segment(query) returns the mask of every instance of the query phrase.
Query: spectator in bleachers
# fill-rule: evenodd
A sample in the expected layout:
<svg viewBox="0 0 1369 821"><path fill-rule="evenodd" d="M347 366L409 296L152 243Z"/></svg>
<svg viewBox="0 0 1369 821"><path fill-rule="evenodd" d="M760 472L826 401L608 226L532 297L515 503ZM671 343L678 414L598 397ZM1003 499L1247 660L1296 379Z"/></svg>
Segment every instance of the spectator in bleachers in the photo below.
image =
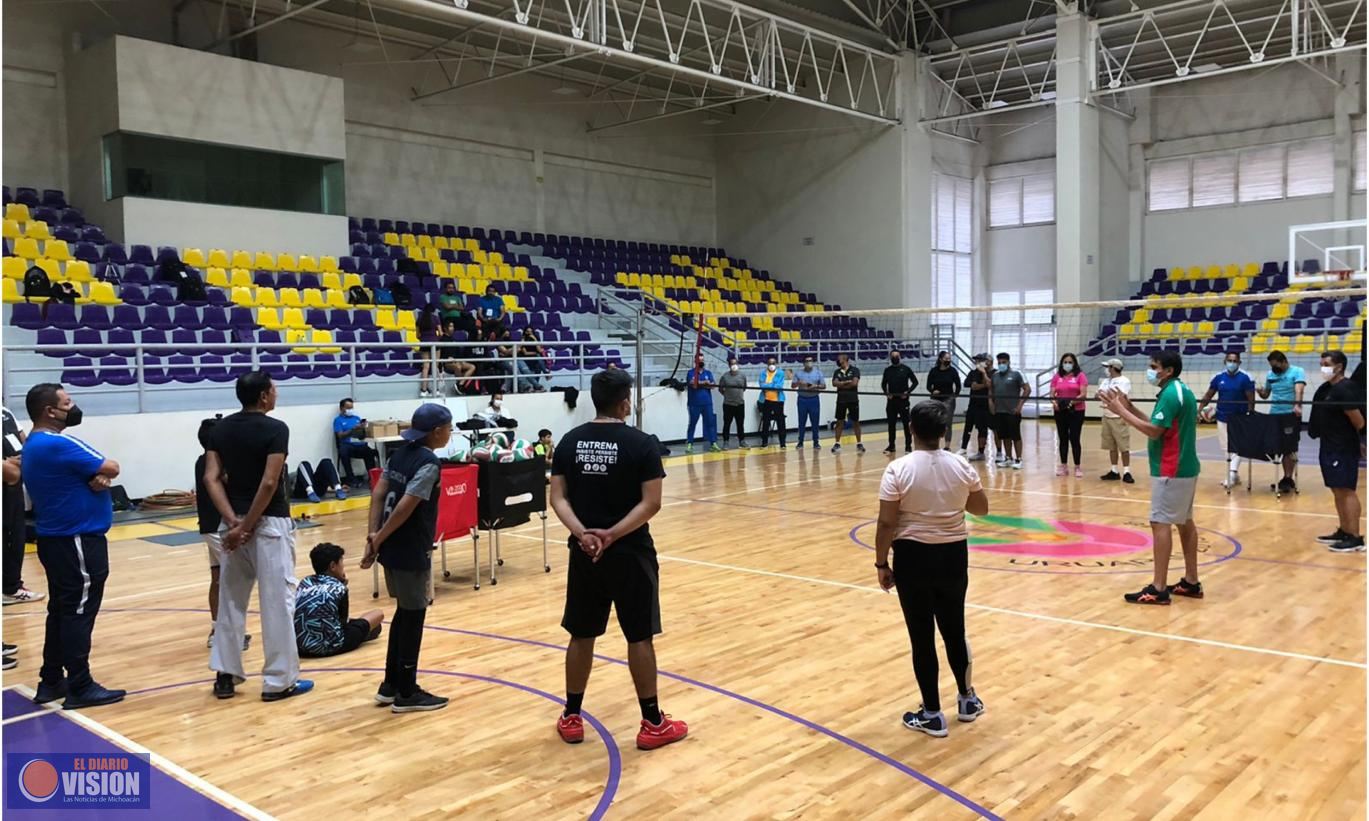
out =
<svg viewBox="0 0 1369 821"><path fill-rule="evenodd" d="M1324 381L1314 394L1308 436L1319 440L1319 458L1324 484L1332 492L1340 525L1334 533L1317 538L1333 552L1348 553L1365 551L1365 543L1361 528L1361 507L1357 494L1359 463L1365 456L1365 393L1363 387L1346 376L1347 358L1342 351L1327 351L1321 355L1321 370Z"/></svg>
<svg viewBox="0 0 1369 821"><path fill-rule="evenodd" d="M361 482L355 475L351 463L352 459L361 459L364 463L367 474L378 465L378 452L364 441L366 420L356 414L353 400L349 397L340 400L338 414L332 423L344 480L353 486L360 486Z"/></svg>
<svg viewBox="0 0 1369 821"><path fill-rule="evenodd" d="M786 440L787 434L784 410L784 394L785 372L778 367L778 362L775 356L768 356L766 362L766 370L759 380L762 389L761 408L761 448L768 446L771 429L775 429L781 450L787 447Z"/></svg>
<svg viewBox="0 0 1369 821"><path fill-rule="evenodd" d="M8 605L39 601L44 598L45 594L28 589L22 579L26 539L25 500L20 478L25 435L12 412L7 408L3 408L3 457L8 469L3 485L3 508L0 513L3 524L3 604Z"/></svg>
<svg viewBox="0 0 1369 821"><path fill-rule="evenodd" d="M1082 478L1081 453L1081 436L1085 412L1084 398L1087 392L1088 381L1086 375L1079 370L1077 358L1073 353L1065 353L1060 358L1057 369L1050 382L1049 394L1054 406L1053 410L1056 424L1060 463L1056 470L1056 476L1065 476L1068 470L1067 459L1072 454L1075 466L1074 472L1075 478Z"/></svg>
<svg viewBox="0 0 1369 821"><path fill-rule="evenodd" d="M497 325L495 330L491 331L490 340L499 343L493 347L493 355L498 358L491 363L494 373L513 377L513 364L514 344L509 329ZM503 392L511 389L510 381L500 381L499 390Z"/></svg>
<svg viewBox="0 0 1369 821"><path fill-rule="evenodd" d="M1117 413L1103 404L1101 423L1101 444L1110 454L1110 471L1099 478L1105 481L1121 481L1130 484L1135 481L1130 470L1130 428ZM1130 379L1123 374L1124 363L1117 357L1103 362L1106 375L1100 382L1098 389L1099 396L1108 392L1115 392L1129 400L1132 388Z"/></svg>
<svg viewBox="0 0 1369 821"><path fill-rule="evenodd" d="M296 592L294 615L294 625L297 645L301 656L324 657L339 655L355 649L365 642L378 638L382 631L383 612L377 609L371 610L354 619L349 618L349 595L343 558L345 554L343 547L326 542L316 545L309 554L314 574L301 580Z"/></svg>
<svg viewBox="0 0 1369 821"><path fill-rule="evenodd" d="M798 409L799 433L798 447L803 448L806 427L811 430L813 450L819 449L820 392L825 389L826 385L823 375L816 365L813 355L805 355L802 369L795 373L793 385L798 394L797 405Z"/></svg>
<svg viewBox="0 0 1369 821"><path fill-rule="evenodd" d="M963 384L969 392L961 444L958 454L966 457L972 431L978 435L978 452L968 457L968 461L984 461L987 444L987 436L991 418L988 399L990 384L988 370L990 361L987 354L976 354L973 359L973 366L966 375Z"/></svg>
<svg viewBox="0 0 1369 821"><path fill-rule="evenodd" d="M704 437L709 442L709 451L718 451L716 418L713 406L712 390L717 384L713 374L704 365L704 356L698 353L687 380L687 396L688 422L685 454L692 454L695 434L700 418L703 422Z"/></svg>
<svg viewBox="0 0 1369 821"><path fill-rule="evenodd" d="M439 322L433 305L429 303L420 307L416 312L415 325L420 345L420 397L428 397L435 394L432 378L437 365L435 344L439 341Z"/></svg>
<svg viewBox="0 0 1369 821"><path fill-rule="evenodd" d="M476 375L477 370L475 365L463 359L463 354L467 349L453 346L459 342L456 336L457 332L457 323L449 321L445 322L438 341L440 345L452 345L439 350L439 366L443 371L456 377L456 393L461 396L470 386L467 381Z"/></svg>
<svg viewBox="0 0 1369 821"><path fill-rule="evenodd" d="M531 374L534 378L521 381L526 387L520 389L527 391L545 392L546 388L540 379L550 372L546 362L547 354L536 334L531 327L525 327L521 335L521 343L518 348L518 373L523 374Z"/></svg>
<svg viewBox="0 0 1369 821"><path fill-rule="evenodd" d="M833 375L833 385L836 390L836 406L835 410L836 424L832 453L839 452L844 423L850 422L856 438L858 453L865 453L865 448L862 441L860 417L859 391L860 369L851 365L849 354L842 352L837 357L837 367Z"/></svg>
<svg viewBox="0 0 1369 821"><path fill-rule="evenodd" d="M1011 367L1011 357L1006 351L996 354L996 369L991 376L991 386L989 396L990 411L993 416L996 444L998 451L997 466L1021 470L1022 442L1021 432L1022 410L1026 399L1030 394L1030 387L1023 375Z"/></svg>
<svg viewBox="0 0 1369 821"><path fill-rule="evenodd" d="M439 298L439 304L440 314L443 324L456 323L466 315L464 296L457 291L456 282L449 279L444 283L443 290Z"/></svg>
<svg viewBox="0 0 1369 821"><path fill-rule="evenodd" d="M888 424L888 445L884 451L885 455L896 453L896 437L898 426L902 427L905 443L905 452L912 452L912 433L910 425L910 395L918 386L918 380L910 368L902 362L900 351L894 350L890 356L890 365L884 370L880 389L886 397L886 417Z"/></svg>
<svg viewBox="0 0 1369 821"><path fill-rule="evenodd" d="M1291 365L1282 350L1273 350L1267 358L1270 368L1263 385L1256 390L1261 399L1272 399L1269 408L1269 414L1279 418L1279 426L1282 433L1281 451L1284 475L1278 484L1279 492L1286 493L1296 490L1295 479L1302 418L1302 404L1306 383L1305 372L1300 366Z"/></svg>
<svg viewBox="0 0 1369 821"><path fill-rule="evenodd" d="M487 287L484 295L479 301L479 316L482 332L487 333L493 332L497 335L501 335L504 329L503 324L507 312L503 300L498 293L495 285L491 283Z"/></svg>
<svg viewBox="0 0 1369 821"><path fill-rule="evenodd" d="M1229 455L1228 471L1222 487L1231 488L1240 483L1238 471L1241 457L1230 449L1228 437L1228 423L1232 417L1253 413L1256 387L1253 378L1241 368L1241 354L1235 350L1225 354L1223 371L1214 376L1199 404L1199 413L1203 418L1216 420L1219 444L1223 452ZM1205 410L1215 394L1217 401L1213 410Z"/></svg>
<svg viewBox="0 0 1369 821"><path fill-rule="evenodd" d="M746 447L744 435L745 397L747 382L745 375L740 372L739 363L735 356L730 356L728 360L728 371L718 380L722 398L723 421L722 430L722 446L726 447L729 440L729 430L735 425L739 449Z"/></svg>
<svg viewBox="0 0 1369 821"><path fill-rule="evenodd" d="M950 449L953 438L953 425L956 400L962 388L959 373L953 368L950 353L946 351L939 351L936 363L929 371L927 377L927 385L930 397L945 404L947 411L945 437L945 449Z"/></svg>

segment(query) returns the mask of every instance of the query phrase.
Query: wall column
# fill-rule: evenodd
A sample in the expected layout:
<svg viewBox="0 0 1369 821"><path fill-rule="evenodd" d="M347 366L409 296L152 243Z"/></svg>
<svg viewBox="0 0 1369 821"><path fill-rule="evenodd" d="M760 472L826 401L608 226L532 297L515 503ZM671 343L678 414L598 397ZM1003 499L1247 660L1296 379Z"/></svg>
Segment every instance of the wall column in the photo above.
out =
<svg viewBox="0 0 1369 821"><path fill-rule="evenodd" d="M900 77L900 107L902 143L901 164L903 224L902 251L902 307L930 304L932 289L930 208L932 200L932 138L929 127L918 122L923 112L923 100L926 84L922 75L922 66L914 53L905 53L901 56Z"/></svg>
<svg viewBox="0 0 1369 821"><path fill-rule="evenodd" d="M1056 111L1056 238L1057 254L1056 299L1061 302L1089 301L1099 299L1099 232L1100 184L1099 111L1089 103L1089 59L1088 20L1081 14L1070 14L1057 18L1057 69L1058 73ZM1068 340L1060 340L1060 344L1074 344Z"/></svg>

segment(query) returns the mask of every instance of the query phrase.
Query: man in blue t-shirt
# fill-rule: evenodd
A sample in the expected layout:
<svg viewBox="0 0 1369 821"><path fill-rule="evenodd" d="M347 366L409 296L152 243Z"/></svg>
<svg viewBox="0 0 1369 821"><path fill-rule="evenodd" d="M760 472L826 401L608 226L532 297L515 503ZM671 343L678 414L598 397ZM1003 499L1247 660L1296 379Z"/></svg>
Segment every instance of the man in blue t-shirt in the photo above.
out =
<svg viewBox="0 0 1369 821"><path fill-rule="evenodd" d="M1278 417L1282 434L1280 451L1285 475L1279 482L1278 488L1281 494L1295 490L1294 473L1296 468L1302 418L1302 402L1306 384L1305 372L1301 367L1291 365L1283 351L1274 350L1267 357L1270 368L1263 386L1256 389L1261 399L1271 399L1268 412L1272 416Z"/></svg>
<svg viewBox="0 0 1369 821"><path fill-rule="evenodd" d="M333 421L333 429L344 480L348 484L355 487L363 484L355 475L351 463L353 459L362 459L369 478L369 472L378 466L378 454L374 448L363 441L366 421L355 413L353 400L349 397L341 400L339 404L339 413Z"/></svg>
<svg viewBox="0 0 1369 821"><path fill-rule="evenodd" d="M1241 458L1228 447L1228 422L1232 417L1252 413L1254 409L1255 385L1252 377L1241 369L1241 356L1239 352L1233 351L1225 354L1224 370L1213 377L1206 392L1199 403L1199 416L1205 419L1216 418L1220 448L1229 455L1229 470L1222 486L1228 489L1237 485L1239 480L1238 471ZM1214 395L1218 398L1214 410L1204 411Z"/></svg>
<svg viewBox="0 0 1369 821"><path fill-rule="evenodd" d="M486 289L484 296L480 298L478 309L482 334L487 335L493 330L497 337L502 334L506 308L503 301L494 285L490 284Z"/></svg>
<svg viewBox="0 0 1369 821"><path fill-rule="evenodd" d="M704 367L704 358L701 353L695 356L695 366L689 373L687 380L687 403L689 416L685 454L692 454L694 437L699 420L703 419L704 437L709 442L709 451L717 451L721 450L717 443L716 417L714 412L712 391L716 384L715 376Z"/></svg>
<svg viewBox="0 0 1369 821"><path fill-rule="evenodd" d="M28 390L25 407L34 427L25 444L21 469L23 482L33 503L36 520L38 556L48 578L50 599L39 684L33 700L41 705L64 697L64 709L92 707L122 701L126 691L107 689L93 680L89 665L92 629L100 608L109 569L107 533L112 523L111 483L119 474L119 466L67 431L82 422L82 411L58 383L41 383Z"/></svg>

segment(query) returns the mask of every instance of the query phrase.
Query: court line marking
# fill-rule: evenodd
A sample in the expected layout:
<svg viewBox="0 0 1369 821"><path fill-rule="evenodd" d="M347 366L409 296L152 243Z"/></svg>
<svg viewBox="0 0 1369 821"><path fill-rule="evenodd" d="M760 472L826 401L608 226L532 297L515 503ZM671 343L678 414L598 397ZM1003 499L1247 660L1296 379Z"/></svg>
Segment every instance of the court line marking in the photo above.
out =
<svg viewBox="0 0 1369 821"><path fill-rule="evenodd" d="M1138 504L1150 504L1149 498L1136 498L1125 496L1105 496L1081 494L1070 494L989 486L985 485L985 490L991 492L1002 492L1029 495L1045 495L1068 499L1081 499L1114 502L1128 502ZM1319 513L1236 506L1195 503L1192 507L1232 512L1273 514L1281 516L1299 516L1325 518L1337 518L1336 514Z"/></svg>
<svg viewBox="0 0 1369 821"><path fill-rule="evenodd" d="M76 723L84 728L131 753L147 755L151 764L176 779L227 807L255 821L275 821L275 818L161 755L134 741L80 712L50 708L45 706L51 712ZM15 685L13 689L30 698L34 696L34 691L26 685Z"/></svg>
<svg viewBox="0 0 1369 821"><path fill-rule="evenodd" d="M33 712L13 717L0 721L0 726L8 726L12 724L48 715L53 712L45 707Z"/></svg>

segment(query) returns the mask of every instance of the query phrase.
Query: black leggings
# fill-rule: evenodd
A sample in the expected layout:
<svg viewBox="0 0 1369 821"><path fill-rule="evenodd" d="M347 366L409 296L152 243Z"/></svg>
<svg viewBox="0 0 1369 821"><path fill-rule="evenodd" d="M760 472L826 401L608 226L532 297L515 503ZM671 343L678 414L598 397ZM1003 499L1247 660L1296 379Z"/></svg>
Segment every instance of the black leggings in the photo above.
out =
<svg viewBox="0 0 1369 821"><path fill-rule="evenodd" d="M745 404L736 405L722 404L723 422L721 434L725 444L728 440L728 433L731 425L735 423L736 434L739 443L744 442L744 430L743 426L745 413Z"/></svg>
<svg viewBox="0 0 1369 821"><path fill-rule="evenodd" d="M786 443L786 425L783 402L766 400L762 407L761 442L763 447L768 444L771 431L775 431L782 448Z"/></svg>
<svg viewBox="0 0 1369 821"><path fill-rule="evenodd" d="M938 712L941 708L938 686L938 662L934 639L934 628L940 631L946 650L946 655L961 695L967 695L971 687L971 656L965 633L964 606L968 582L968 553L966 540L950 543L928 544L910 540L896 540L893 545L895 582L911 643L914 672L921 692L923 707L930 712Z"/></svg>
<svg viewBox="0 0 1369 821"><path fill-rule="evenodd" d="M1068 406L1064 409L1057 408L1055 414L1060 464L1067 464L1067 455L1072 451L1074 465L1079 466L1081 458L1081 436L1085 415L1084 411Z"/></svg>

